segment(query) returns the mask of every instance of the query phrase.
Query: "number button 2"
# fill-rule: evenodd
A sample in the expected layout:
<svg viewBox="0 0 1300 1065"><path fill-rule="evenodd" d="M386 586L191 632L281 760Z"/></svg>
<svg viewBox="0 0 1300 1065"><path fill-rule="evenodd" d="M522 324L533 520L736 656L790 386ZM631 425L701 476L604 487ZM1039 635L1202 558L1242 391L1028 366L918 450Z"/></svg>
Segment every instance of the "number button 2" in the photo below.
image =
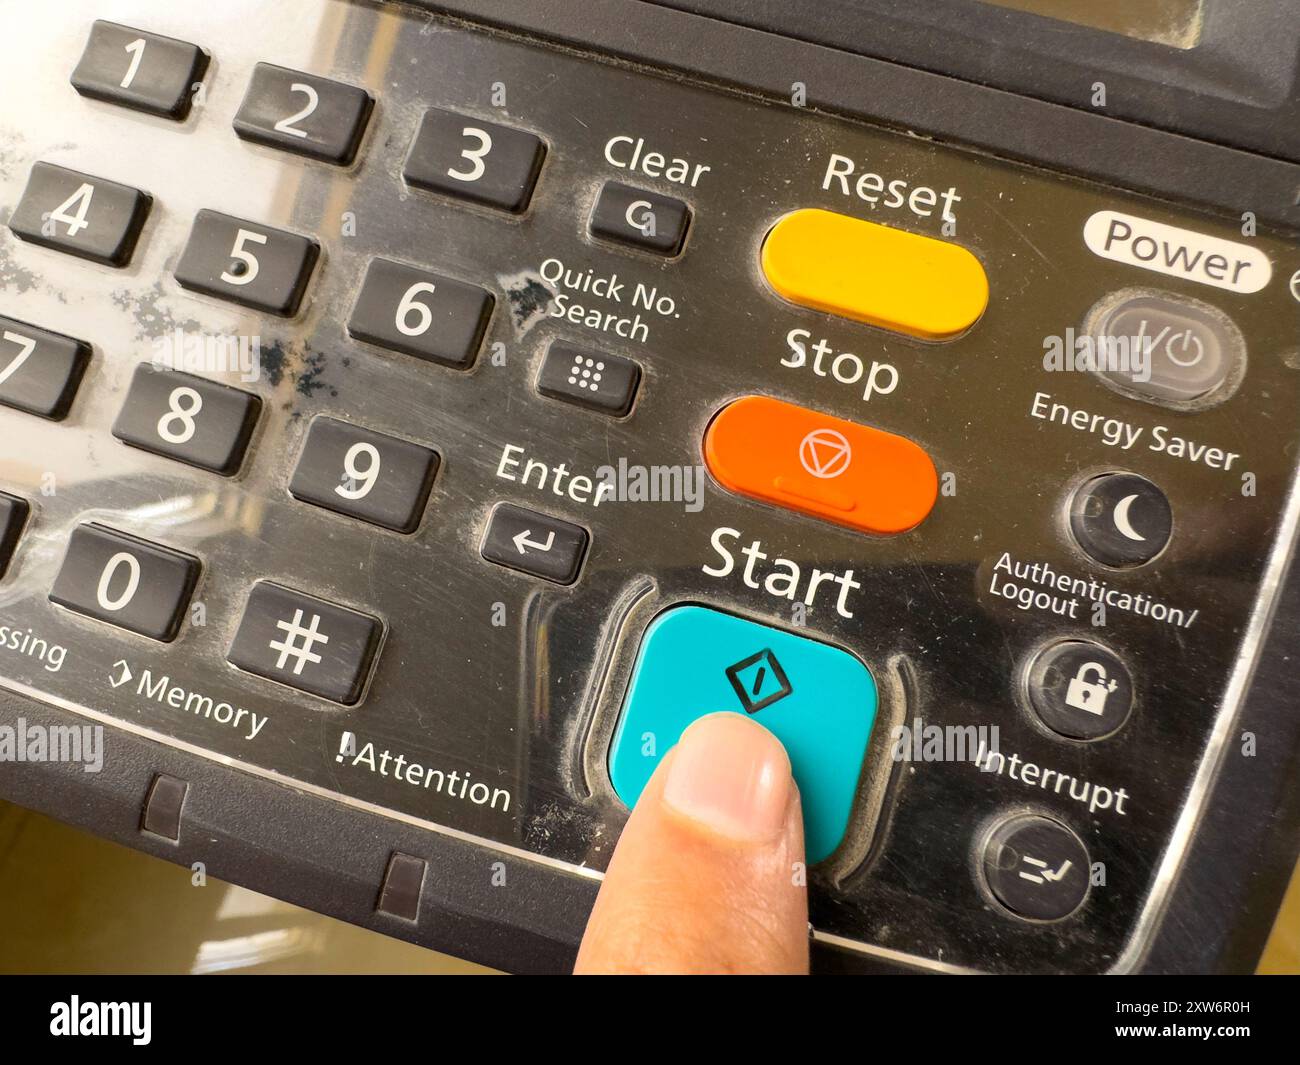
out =
<svg viewBox="0 0 1300 1065"><path fill-rule="evenodd" d="M191 375L158 369L143 363L136 370L125 402L112 429L113 435L132 446L227 476L239 471L262 404L257 396Z"/></svg>
<svg viewBox="0 0 1300 1065"><path fill-rule="evenodd" d="M420 522L439 462L438 454L428 448L321 415L314 420L288 489L296 499L402 533L414 532Z"/></svg>
<svg viewBox="0 0 1300 1065"><path fill-rule="evenodd" d="M513 212L521 212L528 206L546 150L541 139L530 133L442 109L429 109L425 114L404 166L403 176L409 185Z"/></svg>
<svg viewBox="0 0 1300 1065"><path fill-rule="evenodd" d="M373 107L373 98L364 89L267 63L258 63L254 69L252 80L233 122L237 135L251 142L338 165L349 165L355 157Z"/></svg>
<svg viewBox="0 0 1300 1065"><path fill-rule="evenodd" d="M202 80L210 59L202 49L192 44L99 19L94 23L84 52L71 77L71 83L80 95L170 119L183 120L190 111L194 91Z"/></svg>
<svg viewBox="0 0 1300 1065"><path fill-rule="evenodd" d="M319 253L319 245L310 238L239 219L210 210L200 210L174 273L183 288L287 318L297 312Z"/></svg>
<svg viewBox="0 0 1300 1065"><path fill-rule="evenodd" d="M394 261L378 258L371 261L347 327L352 337L402 353L463 369L470 367L478 351L495 301L485 289Z"/></svg>
<svg viewBox="0 0 1300 1065"><path fill-rule="evenodd" d="M70 610L159 641L175 640L198 578L200 564L194 557L94 524L82 524L73 531L65 558L49 596L51 601Z"/></svg>
<svg viewBox="0 0 1300 1065"><path fill-rule="evenodd" d="M22 240L106 265L121 267L129 263L153 200L141 190L44 162L39 161L34 164L24 193L9 222L10 229Z"/></svg>

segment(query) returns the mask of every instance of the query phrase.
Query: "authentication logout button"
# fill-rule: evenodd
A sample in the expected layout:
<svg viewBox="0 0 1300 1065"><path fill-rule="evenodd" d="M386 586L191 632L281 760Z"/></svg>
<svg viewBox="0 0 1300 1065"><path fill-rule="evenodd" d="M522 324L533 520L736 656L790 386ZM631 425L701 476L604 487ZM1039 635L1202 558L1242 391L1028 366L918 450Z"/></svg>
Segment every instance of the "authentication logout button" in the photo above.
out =
<svg viewBox="0 0 1300 1065"><path fill-rule="evenodd" d="M1116 472L1095 477L1078 488L1070 502L1069 519L1072 533L1081 548L1093 559L1105 565L1117 567L1141 565L1156 557L1168 543L1172 532L1172 509L1163 491L1152 482L1135 474Z"/></svg>

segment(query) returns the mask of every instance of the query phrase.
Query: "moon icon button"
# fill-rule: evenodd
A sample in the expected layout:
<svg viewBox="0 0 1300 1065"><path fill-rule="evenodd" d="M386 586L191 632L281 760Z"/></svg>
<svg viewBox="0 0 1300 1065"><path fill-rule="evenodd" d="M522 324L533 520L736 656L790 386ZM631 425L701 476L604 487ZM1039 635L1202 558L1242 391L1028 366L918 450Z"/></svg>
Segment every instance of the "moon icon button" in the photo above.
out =
<svg viewBox="0 0 1300 1065"><path fill-rule="evenodd" d="M1168 543L1173 527L1171 506L1163 491L1151 481L1132 473L1114 472L1092 478L1075 492L1070 502L1069 517L1071 531L1077 543L1091 558L1104 565L1118 567L1142 565L1156 557Z"/></svg>

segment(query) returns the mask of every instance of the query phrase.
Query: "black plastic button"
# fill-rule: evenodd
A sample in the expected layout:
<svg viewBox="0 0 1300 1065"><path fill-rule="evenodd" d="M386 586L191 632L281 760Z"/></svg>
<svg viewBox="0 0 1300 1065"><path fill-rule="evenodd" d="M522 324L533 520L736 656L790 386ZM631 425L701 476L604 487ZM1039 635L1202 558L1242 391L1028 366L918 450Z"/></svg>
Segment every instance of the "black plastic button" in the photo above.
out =
<svg viewBox="0 0 1300 1065"><path fill-rule="evenodd" d="M0 493L0 577L4 576L7 571L23 529L30 513L30 505L23 499L4 493Z"/></svg>
<svg viewBox="0 0 1300 1065"><path fill-rule="evenodd" d="M361 88L267 63L257 63L251 82L233 122L237 135L246 140L281 150L340 165L347 165L354 159L373 106L373 97Z"/></svg>
<svg viewBox="0 0 1300 1065"><path fill-rule="evenodd" d="M179 840L181 817L189 786L187 782L165 774L157 774L154 778L144 808L141 823L141 829L175 842Z"/></svg>
<svg viewBox="0 0 1300 1065"><path fill-rule="evenodd" d="M328 417L317 417L313 422L289 487L294 498L399 532L414 532L426 505L439 460L436 453L425 447Z"/></svg>
<svg viewBox="0 0 1300 1065"><path fill-rule="evenodd" d="M675 255L681 250L690 221L690 209L680 200L615 182L607 182L601 191L590 219L590 230L594 236L670 256Z"/></svg>
<svg viewBox="0 0 1300 1065"><path fill-rule="evenodd" d="M1172 531L1172 512L1167 497L1155 484L1138 475L1127 473L1110 473L1092 479L1077 490L1070 505L1070 523L1073 534L1080 547L1095 560L1105 565L1117 567L1144 564L1164 550Z"/></svg>
<svg viewBox="0 0 1300 1065"><path fill-rule="evenodd" d="M522 212L529 202L546 152L541 139L530 133L442 109L431 109L426 111L404 167L403 176L410 185L514 212Z"/></svg>
<svg viewBox="0 0 1300 1065"><path fill-rule="evenodd" d="M226 476L235 473L241 464L262 406L257 396L188 374L156 369L147 363L137 366L127 398L112 428L113 435L127 444Z"/></svg>
<svg viewBox="0 0 1300 1065"><path fill-rule="evenodd" d="M388 349L458 368L468 368L476 357L494 305L494 297L485 289L386 259L378 258L371 261L347 326L350 336Z"/></svg>
<svg viewBox="0 0 1300 1065"><path fill-rule="evenodd" d="M71 77L72 86L82 95L150 114L178 120L184 119L190 111L194 91L207 69L209 57L203 50L192 44L99 19L94 23L84 52Z"/></svg>
<svg viewBox="0 0 1300 1065"><path fill-rule="evenodd" d="M152 202L150 195L138 189L44 162L35 162L25 190L9 221L10 229L23 240L105 265L120 267L129 263Z"/></svg>
<svg viewBox="0 0 1300 1065"><path fill-rule="evenodd" d="M1028 691L1032 707L1046 726L1054 732L1075 739L1090 740L1113 733L1126 722L1133 705L1133 686L1129 672L1118 656L1102 646L1087 641L1067 641L1047 647L1032 661L1028 676Z"/></svg>
<svg viewBox="0 0 1300 1065"><path fill-rule="evenodd" d="M641 375L640 367L633 361L619 356L594 352L557 341L550 346L539 373L537 386L540 394L620 417L630 411Z"/></svg>
<svg viewBox="0 0 1300 1065"><path fill-rule="evenodd" d="M65 558L49 596L52 601L75 612L159 641L168 642L176 638L199 573L200 564L194 557L94 524L82 524L73 531Z"/></svg>
<svg viewBox="0 0 1300 1065"><path fill-rule="evenodd" d="M984 875L990 889L999 902L1017 916L1033 920L1049 921L1062 919L1077 910L1087 895L1091 873L1089 856L1084 845L1070 829L1058 822L1043 816L1021 815L1004 822L989 837L983 857Z"/></svg>
<svg viewBox="0 0 1300 1065"><path fill-rule="evenodd" d="M399 852L394 852L390 859L376 908L381 912L410 921L417 921L422 886L427 870L427 864L424 860Z"/></svg>
<svg viewBox="0 0 1300 1065"><path fill-rule="evenodd" d="M205 209L197 213L190 235L175 270L176 281L187 289L286 318L296 314L320 250L313 239Z"/></svg>
<svg viewBox="0 0 1300 1065"><path fill-rule="evenodd" d="M359 699L376 654L383 628L379 619L263 580L255 584L227 658L237 668L343 705L354 705Z"/></svg>
<svg viewBox="0 0 1300 1065"><path fill-rule="evenodd" d="M60 420L67 415L92 351L88 343L0 315L0 403L47 419Z"/></svg>
<svg viewBox="0 0 1300 1065"><path fill-rule="evenodd" d="M572 584L576 579L586 552L589 539L588 533L582 527L544 514L507 503L500 503L493 509L481 549L482 557L491 562L560 584Z"/></svg>

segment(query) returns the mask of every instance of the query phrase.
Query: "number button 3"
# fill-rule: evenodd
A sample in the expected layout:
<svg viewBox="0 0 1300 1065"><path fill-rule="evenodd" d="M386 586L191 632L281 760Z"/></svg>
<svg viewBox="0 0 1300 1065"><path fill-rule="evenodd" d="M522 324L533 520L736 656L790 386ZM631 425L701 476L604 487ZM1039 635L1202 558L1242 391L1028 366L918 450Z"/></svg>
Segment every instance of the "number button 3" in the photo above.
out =
<svg viewBox="0 0 1300 1065"><path fill-rule="evenodd" d="M495 300L485 289L386 259L376 258L370 262L361 290L348 323L348 332L355 338L422 359L466 369L475 361Z"/></svg>
<svg viewBox="0 0 1300 1065"><path fill-rule="evenodd" d="M51 601L70 610L161 642L175 640L198 578L200 564L196 558L95 524L83 524L73 531L64 561L49 596Z"/></svg>
<svg viewBox="0 0 1300 1065"><path fill-rule="evenodd" d="M136 370L125 402L113 427L113 435L129 445L224 475L233 475L241 465L262 404L257 396L188 374L160 370L143 363Z"/></svg>
<svg viewBox="0 0 1300 1065"><path fill-rule="evenodd" d="M439 461L438 454L426 447L365 429L339 420L321 416L312 421L307 440L289 486L290 493L299 500L406 534L416 529L427 502Z"/></svg>
<svg viewBox="0 0 1300 1065"><path fill-rule="evenodd" d="M528 205L544 158L545 148L539 137L527 132L440 109L429 109L425 114L404 166L403 176L409 185L513 212L522 212Z"/></svg>
<svg viewBox="0 0 1300 1065"><path fill-rule="evenodd" d="M141 190L47 163L38 161L34 164L24 193L9 222L10 229L22 240L106 265L121 267L129 263L152 202L151 196Z"/></svg>
<svg viewBox="0 0 1300 1065"><path fill-rule="evenodd" d="M287 318L297 312L319 252L319 245L310 238L239 219L210 210L200 210L174 273L183 288Z"/></svg>
<svg viewBox="0 0 1300 1065"><path fill-rule="evenodd" d="M254 69L252 80L233 122L237 135L251 142L338 165L349 165L355 157L373 107L373 99L368 92L354 86L266 63L258 63Z"/></svg>

